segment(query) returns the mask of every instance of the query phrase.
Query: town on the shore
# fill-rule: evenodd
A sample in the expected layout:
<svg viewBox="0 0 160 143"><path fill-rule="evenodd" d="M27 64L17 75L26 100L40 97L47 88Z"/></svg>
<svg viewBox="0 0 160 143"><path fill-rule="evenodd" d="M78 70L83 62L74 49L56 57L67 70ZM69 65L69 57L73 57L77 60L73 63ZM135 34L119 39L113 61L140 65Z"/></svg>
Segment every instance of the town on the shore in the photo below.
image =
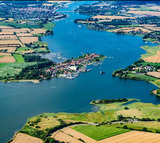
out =
<svg viewBox="0 0 160 143"><path fill-rule="evenodd" d="M99 54L93 53L91 54L87 53L89 54L84 54L81 56L77 58L73 58L56 64L56 63L52 66L45 70L46 75L47 74L50 74L52 78L55 77L63 77L68 79L72 79L79 76L80 72L84 72L91 71L91 69L86 69L86 66L89 65L90 65L94 63L99 63L99 62L104 60L105 56ZM39 76L43 79L45 79L47 78L43 76L45 75L41 75Z"/></svg>

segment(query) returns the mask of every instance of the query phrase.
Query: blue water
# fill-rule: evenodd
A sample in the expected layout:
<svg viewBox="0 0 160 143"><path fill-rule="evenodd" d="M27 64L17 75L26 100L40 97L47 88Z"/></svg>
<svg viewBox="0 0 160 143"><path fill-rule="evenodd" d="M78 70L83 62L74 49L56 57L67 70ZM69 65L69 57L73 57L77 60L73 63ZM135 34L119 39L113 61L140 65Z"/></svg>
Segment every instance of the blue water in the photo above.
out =
<svg viewBox="0 0 160 143"><path fill-rule="evenodd" d="M54 52L58 52L62 53L62 56L66 58L76 57L84 53L90 53L94 52L108 56L115 57L112 59L106 59L103 64L97 67L91 66L92 71L87 73L83 73L77 78L73 80L61 79L44 80L40 84L26 83L12 83L8 84L0 83L0 143L4 143L12 137L16 131L23 127L28 118L37 114L45 112L80 112L97 111L96 107L89 105L90 101L95 99L114 98L137 98L144 102L149 102L157 104L160 103L160 98L149 94L152 89L157 87L149 83L143 81L123 80L125 79L113 78L111 75L113 71L120 68L124 68L137 60L141 54L146 52L139 47L146 45L139 36L123 35L117 35L113 33L95 31L86 29L83 25L80 29L77 24L73 23L74 18L85 18L88 16L76 14L72 12L68 12L69 18L56 22L57 24L54 30L54 36L47 36L42 38L43 41L48 42L49 48ZM71 11L76 8L76 6L85 2L76 2L78 3L73 3L64 11ZM100 75L101 70L107 73ZM155 45L150 43L149 43L147 45Z"/></svg>

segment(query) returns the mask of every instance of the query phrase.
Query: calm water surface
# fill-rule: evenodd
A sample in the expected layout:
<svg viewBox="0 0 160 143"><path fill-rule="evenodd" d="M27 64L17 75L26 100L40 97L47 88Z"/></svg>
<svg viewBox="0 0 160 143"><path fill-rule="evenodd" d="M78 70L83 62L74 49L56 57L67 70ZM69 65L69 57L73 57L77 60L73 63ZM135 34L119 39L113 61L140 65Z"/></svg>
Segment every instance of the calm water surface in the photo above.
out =
<svg viewBox="0 0 160 143"><path fill-rule="evenodd" d="M86 18L87 16L78 14L71 12L66 12L70 17L66 19L59 21L54 29L55 35L43 37L42 40L48 43L51 50L56 53L60 52L62 57L69 58L78 56L82 53L91 53L93 52L113 57L113 59L106 59L102 66L95 67L91 66L92 71L88 73L83 73L77 78L73 80L61 79L55 79L44 81L39 84L27 83L12 83L8 84L0 83L0 143L4 143L12 137L16 131L23 127L28 117L45 112L82 112L95 111L98 109L88 104L94 99L110 98L108 99L117 98L137 98L144 102L151 102L156 104L160 103L160 99L155 96L148 94L152 89L157 87L149 83L141 81L124 80L117 78L113 78L111 75L112 71L120 68L124 68L131 64L139 58L141 54L146 52L139 47L146 45L139 36L123 35L117 35L113 33L101 32L85 29L84 26L78 28L78 24L74 24L73 21L76 18ZM60 11L73 11L77 5L84 3L85 2L76 2L78 3L73 3L66 9ZM103 75L99 75L101 70L107 73ZM147 45L154 45L149 43Z"/></svg>

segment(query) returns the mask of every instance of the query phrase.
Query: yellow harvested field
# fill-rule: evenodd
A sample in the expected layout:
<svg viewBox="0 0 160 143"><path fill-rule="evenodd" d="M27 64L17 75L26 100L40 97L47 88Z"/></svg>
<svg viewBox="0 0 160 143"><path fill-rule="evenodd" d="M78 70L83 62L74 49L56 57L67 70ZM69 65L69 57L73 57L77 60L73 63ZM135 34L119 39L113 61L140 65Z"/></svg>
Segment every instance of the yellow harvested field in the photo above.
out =
<svg viewBox="0 0 160 143"><path fill-rule="evenodd" d="M79 132L75 131L75 130L68 127L69 128L65 128L61 130L63 133L68 134L72 136L77 139L82 138L80 139L84 139L82 140L88 143L91 142L89 143L94 143L98 142L93 139Z"/></svg>
<svg viewBox="0 0 160 143"><path fill-rule="evenodd" d="M0 26L0 29L12 29L14 27L6 26Z"/></svg>
<svg viewBox="0 0 160 143"><path fill-rule="evenodd" d="M43 29L32 29L31 33L34 34L38 34L45 33L47 31Z"/></svg>
<svg viewBox="0 0 160 143"><path fill-rule="evenodd" d="M153 76L159 78L160 78L160 72L147 72L148 75Z"/></svg>
<svg viewBox="0 0 160 143"><path fill-rule="evenodd" d="M0 18L0 20L4 20L6 18Z"/></svg>
<svg viewBox="0 0 160 143"><path fill-rule="evenodd" d="M157 16L160 16L160 12L150 11L142 11L136 10L138 11L134 10L136 11L129 11L126 13L130 14L143 15Z"/></svg>
<svg viewBox="0 0 160 143"><path fill-rule="evenodd" d="M41 118L41 121L36 125L40 126L41 129L45 129L48 128L53 127L60 124L60 123L56 118L52 117L47 117L49 118Z"/></svg>
<svg viewBox="0 0 160 143"><path fill-rule="evenodd" d="M140 24L142 25L138 25L140 26L148 29L154 31L160 31L160 27L157 27L157 25L153 25L145 24Z"/></svg>
<svg viewBox="0 0 160 143"><path fill-rule="evenodd" d="M6 56L1 58L0 59L0 63L13 63L17 61L13 58L15 57L10 56Z"/></svg>
<svg viewBox="0 0 160 143"><path fill-rule="evenodd" d="M33 50L29 50L27 51L21 51L23 52L19 51L18 53L25 54L33 53L35 51Z"/></svg>
<svg viewBox="0 0 160 143"><path fill-rule="evenodd" d="M96 15L98 16L94 16L91 18L104 19L102 20L111 19L109 20L118 19L129 19L127 18L131 19L134 19L134 17L130 17L122 16L110 16L100 15Z"/></svg>
<svg viewBox="0 0 160 143"><path fill-rule="evenodd" d="M11 56L11 54L9 53L1 53L0 51L0 56ZM1 50L1 49L0 48L0 50Z"/></svg>
<svg viewBox="0 0 160 143"><path fill-rule="evenodd" d="M156 63L160 63L160 50L159 52L158 50L156 55L144 58L144 61L149 62Z"/></svg>
<svg viewBox="0 0 160 143"><path fill-rule="evenodd" d="M145 33L149 33L152 31L144 28L138 27L124 27L126 28L121 28L113 30L111 31L115 32L122 31L120 32L128 33L132 31L136 31L135 32L139 31L143 31Z"/></svg>
<svg viewBox="0 0 160 143"><path fill-rule="evenodd" d="M160 134L146 132L138 131L131 131L126 133L125 133L111 137L103 140L99 141L99 143L159 143L160 141Z"/></svg>
<svg viewBox="0 0 160 143"><path fill-rule="evenodd" d="M12 32L21 33L25 33L30 32L30 29L28 28L13 28L11 29L2 29L2 32Z"/></svg>
<svg viewBox="0 0 160 143"><path fill-rule="evenodd" d="M11 143L43 143L43 141L41 139L27 135L22 133L18 133L14 139Z"/></svg>
<svg viewBox="0 0 160 143"><path fill-rule="evenodd" d="M83 142L77 139L76 139L73 137L69 135L59 131L58 132L57 131L55 135L54 133L51 137L52 137L59 141L64 141L62 142L69 143L67 142L72 143L83 143Z"/></svg>
<svg viewBox="0 0 160 143"><path fill-rule="evenodd" d="M17 36L20 37L26 37L24 36L28 37L29 36L34 36L30 33L18 33Z"/></svg>
<svg viewBox="0 0 160 143"><path fill-rule="evenodd" d="M95 23L95 21L83 21L79 20L78 23L87 24L91 23Z"/></svg>
<svg viewBox="0 0 160 143"><path fill-rule="evenodd" d="M0 45L7 44L11 44L9 45L14 44L21 44L19 40L0 40Z"/></svg>
<svg viewBox="0 0 160 143"><path fill-rule="evenodd" d="M142 112L137 109L130 109L128 110L123 110L117 111L117 115L123 115L125 117L132 117L137 116L135 117L141 118L143 116Z"/></svg>
<svg viewBox="0 0 160 143"><path fill-rule="evenodd" d="M0 40L16 40L18 38L14 35L0 35Z"/></svg>
<svg viewBox="0 0 160 143"><path fill-rule="evenodd" d="M58 131L52 134L52 137L56 139L57 140L66 142L75 143L81 143L81 141L77 139L82 139L84 141L88 143L159 143L160 141L160 134L154 133L145 132L139 131L132 131L118 135L111 137L98 141L95 140L87 136L72 129L68 127L66 128L65 128L60 131Z"/></svg>
<svg viewBox="0 0 160 143"><path fill-rule="evenodd" d="M149 129L152 128L152 129L156 129L160 128L160 122L156 122L152 121L154 122L146 122L148 123L144 122L140 122L130 123L126 123L125 125L132 127L132 126L134 123L134 127L145 127ZM154 91L156 91L155 89Z"/></svg>
<svg viewBox="0 0 160 143"><path fill-rule="evenodd" d="M0 35L14 35L14 32L0 32Z"/></svg>
<svg viewBox="0 0 160 143"><path fill-rule="evenodd" d="M19 37L19 38L23 44L28 44L38 41L38 37Z"/></svg>
<svg viewBox="0 0 160 143"><path fill-rule="evenodd" d="M8 53L12 53L16 51L17 47L5 47L1 48L0 46L0 50L7 50Z"/></svg>

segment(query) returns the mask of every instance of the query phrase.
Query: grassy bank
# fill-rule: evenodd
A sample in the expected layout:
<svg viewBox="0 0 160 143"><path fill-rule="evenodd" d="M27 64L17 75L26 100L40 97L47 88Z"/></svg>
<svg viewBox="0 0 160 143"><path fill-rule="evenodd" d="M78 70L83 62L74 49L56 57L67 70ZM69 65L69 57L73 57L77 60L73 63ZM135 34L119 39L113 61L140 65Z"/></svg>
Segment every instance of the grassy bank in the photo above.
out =
<svg viewBox="0 0 160 143"><path fill-rule="evenodd" d="M141 131L145 130L151 132L159 132L160 124L158 121L160 121L159 116L160 118L160 104L158 105L150 104L152 103L147 103L137 102L125 105L125 103L136 100L134 99L128 99L128 101L124 102L118 102L106 104L97 104L95 105L99 107L99 112L73 113L45 113L32 117L28 119L26 124L25 125L19 132L27 134L41 139L44 140L54 132L64 127L76 124L76 125L72 127L73 129L86 135L96 140L99 140L113 136L132 130L137 130ZM81 125L77 125L77 124L81 123L95 123L98 125L87 125L83 126ZM128 123L125 121L135 120L135 119L139 121L141 122ZM114 124L115 121L123 121L123 123L118 123ZM145 122L148 121L150 122Z"/></svg>

